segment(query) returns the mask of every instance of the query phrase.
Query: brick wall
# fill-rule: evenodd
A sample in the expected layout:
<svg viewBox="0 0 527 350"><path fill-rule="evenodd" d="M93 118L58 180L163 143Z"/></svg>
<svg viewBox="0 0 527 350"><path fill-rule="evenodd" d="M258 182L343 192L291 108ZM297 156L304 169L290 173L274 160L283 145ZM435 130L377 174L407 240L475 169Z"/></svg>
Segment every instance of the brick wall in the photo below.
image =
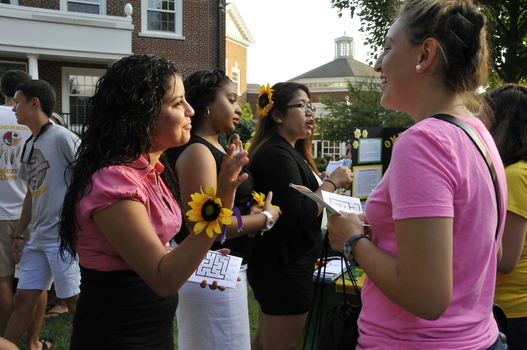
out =
<svg viewBox="0 0 527 350"><path fill-rule="evenodd" d="M59 10L60 8L60 0L19 0L19 5L22 6L33 7L37 8L48 9Z"/></svg>
<svg viewBox="0 0 527 350"><path fill-rule="evenodd" d="M218 11L218 2L224 0L195 0L183 2L183 34L185 40L139 36L141 29L141 0L131 0L129 1L116 1L117 5L108 10L108 14L117 15L123 12L124 5L128 2L133 6L132 22L134 26L134 31L132 35L132 50L134 54L154 54L173 60L184 77L197 70L220 68L224 69L225 55L225 15L224 10ZM219 43L220 60L218 62L218 28L220 30ZM218 27L218 12L220 16L220 23Z"/></svg>

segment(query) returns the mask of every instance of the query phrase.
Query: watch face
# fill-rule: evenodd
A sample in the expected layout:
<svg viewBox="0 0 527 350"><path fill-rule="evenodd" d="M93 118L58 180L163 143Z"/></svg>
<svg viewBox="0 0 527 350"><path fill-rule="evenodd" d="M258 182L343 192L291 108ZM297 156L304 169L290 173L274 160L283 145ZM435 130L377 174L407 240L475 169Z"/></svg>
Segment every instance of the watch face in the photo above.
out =
<svg viewBox="0 0 527 350"><path fill-rule="evenodd" d="M272 218L268 219L268 220L265 226L266 226L267 229L269 229L273 227L275 222L273 218Z"/></svg>
<svg viewBox="0 0 527 350"><path fill-rule="evenodd" d="M351 248L348 244L345 244L342 250L344 255L348 260L352 260Z"/></svg>

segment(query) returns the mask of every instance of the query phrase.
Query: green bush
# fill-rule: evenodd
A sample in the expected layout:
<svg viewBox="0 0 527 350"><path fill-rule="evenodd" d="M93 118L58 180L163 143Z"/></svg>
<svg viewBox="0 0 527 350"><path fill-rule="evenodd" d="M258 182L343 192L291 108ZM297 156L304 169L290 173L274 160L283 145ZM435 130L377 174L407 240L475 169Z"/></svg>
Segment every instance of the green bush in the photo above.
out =
<svg viewBox="0 0 527 350"><path fill-rule="evenodd" d="M324 161L324 158L316 157L318 158L314 158L314 161L318 171L321 172L325 171L326 167L326 165Z"/></svg>

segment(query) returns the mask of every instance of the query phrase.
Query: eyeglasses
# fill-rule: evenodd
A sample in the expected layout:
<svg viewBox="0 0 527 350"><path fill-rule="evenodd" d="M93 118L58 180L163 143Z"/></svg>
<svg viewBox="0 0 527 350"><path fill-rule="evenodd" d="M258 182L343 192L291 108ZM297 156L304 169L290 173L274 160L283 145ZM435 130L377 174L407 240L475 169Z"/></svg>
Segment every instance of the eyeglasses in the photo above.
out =
<svg viewBox="0 0 527 350"><path fill-rule="evenodd" d="M303 103L299 103L301 104L287 105L286 108L300 108L303 113L307 112L308 110L312 112L311 113L315 114L316 112L316 107L311 105L307 105Z"/></svg>

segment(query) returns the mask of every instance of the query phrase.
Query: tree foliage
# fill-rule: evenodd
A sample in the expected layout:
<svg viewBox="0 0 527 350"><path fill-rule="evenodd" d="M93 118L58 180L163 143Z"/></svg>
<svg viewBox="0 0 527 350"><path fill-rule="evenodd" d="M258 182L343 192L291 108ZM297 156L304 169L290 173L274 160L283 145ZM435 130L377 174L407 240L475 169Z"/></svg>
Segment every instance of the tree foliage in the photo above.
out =
<svg viewBox="0 0 527 350"><path fill-rule="evenodd" d="M234 131L225 134L220 136L220 143L226 144L227 141L233 133L237 133L240 137L243 143L244 143L251 138L251 135L255 130L257 122L254 118L251 108L250 103L247 103L240 105L242 112L239 122Z"/></svg>
<svg viewBox="0 0 527 350"><path fill-rule="evenodd" d="M482 5L488 21L489 44L493 61L489 84L493 87L501 82L510 83L527 83L527 67L524 63L527 59L527 0L479 0L479 4ZM360 31L366 34L365 43L369 48L370 65L380 52L387 31L394 19L397 9L403 2L402 0L331 0L332 7L337 9L339 17L349 10L351 17L359 16L361 25Z"/></svg>
<svg viewBox="0 0 527 350"><path fill-rule="evenodd" d="M321 139L344 142L353 139L352 134L355 127L407 127L412 125L413 121L407 114L400 112L387 109L381 106L380 101L382 94L378 89L379 84L375 82L348 82L348 89L351 103L349 104L345 101L341 101L328 97L322 97L321 101L325 106L325 113L317 119L317 131Z"/></svg>

